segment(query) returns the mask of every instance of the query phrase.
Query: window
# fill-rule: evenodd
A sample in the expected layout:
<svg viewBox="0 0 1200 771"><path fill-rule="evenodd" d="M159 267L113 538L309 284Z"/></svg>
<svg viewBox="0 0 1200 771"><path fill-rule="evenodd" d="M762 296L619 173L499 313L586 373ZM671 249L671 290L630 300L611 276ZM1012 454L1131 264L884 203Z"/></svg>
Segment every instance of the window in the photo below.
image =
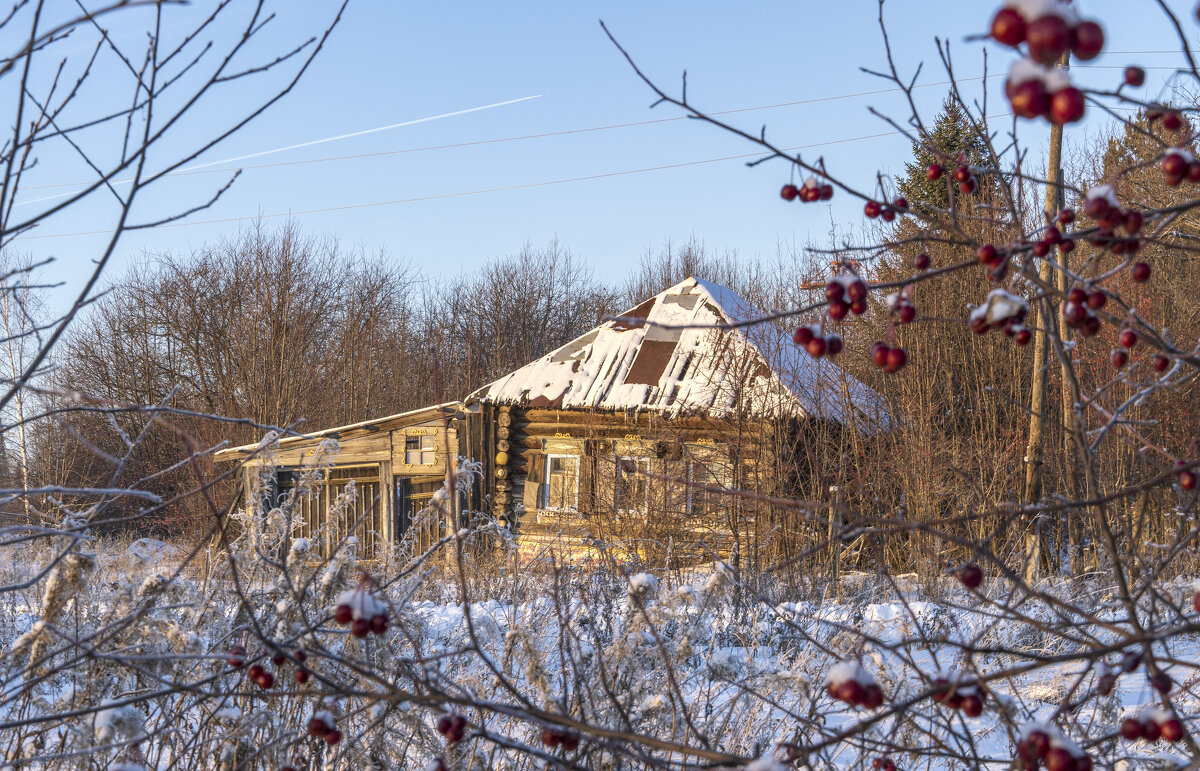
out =
<svg viewBox="0 0 1200 771"><path fill-rule="evenodd" d="M726 468L720 462L691 462L689 470L690 481L688 499L688 515L693 516L704 516L718 514L731 503L729 496L720 492L727 488L727 480L728 476Z"/></svg>
<svg viewBox="0 0 1200 771"><path fill-rule="evenodd" d="M553 510L576 510L578 503L578 480L579 460L578 456L556 455L546 455L546 472L543 490L542 508Z"/></svg>
<svg viewBox="0 0 1200 771"><path fill-rule="evenodd" d="M616 465L616 508L620 511L638 511L643 512L648 509L648 486L649 480L646 475L650 469L650 459L644 458L618 457Z"/></svg>
<svg viewBox="0 0 1200 771"><path fill-rule="evenodd" d="M436 464L435 451L436 436L431 434L425 435L410 435L405 437L405 463L409 465L432 465Z"/></svg>

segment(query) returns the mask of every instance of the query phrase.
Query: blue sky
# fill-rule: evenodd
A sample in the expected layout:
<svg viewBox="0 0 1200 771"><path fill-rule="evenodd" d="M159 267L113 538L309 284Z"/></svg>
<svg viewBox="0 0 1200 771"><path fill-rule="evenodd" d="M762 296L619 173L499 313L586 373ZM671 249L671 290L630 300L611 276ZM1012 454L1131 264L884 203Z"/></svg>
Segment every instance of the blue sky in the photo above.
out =
<svg viewBox="0 0 1200 771"><path fill-rule="evenodd" d="M607 40L597 21L602 18L648 73L673 90L686 67L691 100L707 111L728 110L810 100L805 104L739 113L728 118L751 131L766 123L769 135L785 146L831 144L803 151L809 160L824 155L829 168L862 185L878 171L899 173L909 156L908 144L896 136L855 139L888 131L867 109L870 104L903 119L903 105L895 93L829 99L889 87L858 69L884 67L875 2L682 3L390 3L355 0L313 69L293 92L251 126L198 160L202 163L533 95L540 98L502 107L251 159L248 166L387 152L374 157L247 169L224 198L186 223L442 196L427 200L295 215L306 230L408 261L429 275L469 271L488 259L557 237L605 279L619 280L645 250L695 235L717 250L734 249L747 259L773 255L780 244L826 243L831 228L852 229L862 221L860 205L842 196L827 204L784 204L777 195L789 172L777 162L750 169L733 160L471 195L458 194L701 161L752 152L752 147L713 128L687 120L431 150L426 148L678 117L669 105L649 110L651 96ZM996 78L989 98L995 101L1012 52L964 38L987 29L992 3L888 1L885 12L898 64L908 74L924 61L920 84L947 80L934 48L934 35L952 41L957 72L966 79L982 75L985 46ZM1110 52L1073 75L1087 85L1115 84L1127 62L1152 67L1147 90L1156 93L1179 58L1169 25L1149 0L1080 2L1080 11L1105 23ZM112 206L99 195L71 215L52 218L16 248L59 260L51 272L73 290L103 241L99 237L58 235L104 228ZM144 251L183 253L238 229L236 220L130 233L119 246L115 269ZM226 176L198 173L174 179L142 203L143 218L183 209L207 199ZM270 44L302 38L331 15L331 4L279 2ZM240 86L207 103L177 141L180 146L235 118L255 90ZM59 146L47 146L29 184L52 185L86 178L85 170ZM933 118L945 87L933 85L917 90L927 117ZM115 35L137 36L144 17L112 18ZM1189 3L1173 2L1190 34L1198 31ZM1069 132L1074 141L1103 127L1096 117ZM1021 128L1038 155L1044 131L1027 123ZM962 82L969 94L981 94L979 79ZM180 29L194 9L180 11ZM26 192L26 199L59 189Z"/></svg>

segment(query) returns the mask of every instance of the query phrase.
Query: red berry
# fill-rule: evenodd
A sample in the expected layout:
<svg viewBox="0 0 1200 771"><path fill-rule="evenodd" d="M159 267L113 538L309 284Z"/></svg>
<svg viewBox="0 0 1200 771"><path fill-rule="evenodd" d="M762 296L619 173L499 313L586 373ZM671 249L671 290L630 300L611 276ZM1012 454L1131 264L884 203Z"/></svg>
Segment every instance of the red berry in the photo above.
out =
<svg viewBox="0 0 1200 771"><path fill-rule="evenodd" d="M831 356L835 356L843 350L844 344L842 338L837 335L831 335L825 338L826 348L826 355Z"/></svg>
<svg viewBox="0 0 1200 771"><path fill-rule="evenodd" d="M332 729L323 719L314 716L309 722L309 732L311 736L322 737Z"/></svg>
<svg viewBox="0 0 1200 771"><path fill-rule="evenodd" d="M960 707L963 713L969 717L974 718L979 717L983 711L983 701L977 694L969 694L963 697Z"/></svg>
<svg viewBox="0 0 1200 771"><path fill-rule="evenodd" d="M1139 87L1143 85L1145 81L1145 72L1143 68L1136 66L1129 66L1125 69L1124 76L1125 84L1135 87Z"/></svg>
<svg viewBox="0 0 1200 771"><path fill-rule="evenodd" d="M869 218L875 218L879 216L881 212L881 205L877 202L869 199L864 206L864 214Z"/></svg>
<svg viewBox="0 0 1200 771"><path fill-rule="evenodd" d="M1169 692L1173 686L1173 680L1167 673L1160 671L1151 678L1151 686L1160 693L1165 694Z"/></svg>
<svg viewBox="0 0 1200 771"><path fill-rule="evenodd" d="M1067 749L1060 747L1053 747L1047 751L1045 758L1045 764L1047 771L1075 771L1075 759Z"/></svg>
<svg viewBox="0 0 1200 771"><path fill-rule="evenodd" d="M972 178L973 175L968 165L961 165L955 168L953 175L956 182L964 182Z"/></svg>
<svg viewBox="0 0 1200 771"><path fill-rule="evenodd" d="M906 198L902 196L895 198L892 205L897 209L908 209L908 203Z"/></svg>
<svg viewBox="0 0 1200 771"><path fill-rule="evenodd" d="M1142 738L1149 742L1155 742L1161 737L1161 728L1158 723L1148 719L1142 726Z"/></svg>
<svg viewBox="0 0 1200 771"><path fill-rule="evenodd" d="M1030 341L1032 337L1032 333L1026 328L1022 328L1015 333L1015 341L1018 345L1023 346L1027 345Z"/></svg>
<svg viewBox="0 0 1200 771"><path fill-rule="evenodd" d="M906 303L899 308L899 322L905 324L910 323L916 318L916 310L914 306Z"/></svg>
<svg viewBox="0 0 1200 771"><path fill-rule="evenodd" d="M240 668L244 666L245 662L245 648L239 645L231 647L228 653L226 661L229 666L233 668Z"/></svg>
<svg viewBox="0 0 1200 771"><path fill-rule="evenodd" d="M1068 224L1074 221L1075 214L1072 208L1064 208L1058 212L1057 221L1062 224Z"/></svg>
<svg viewBox="0 0 1200 771"><path fill-rule="evenodd" d="M1186 178L1189 182L1194 183L1200 182L1200 162L1193 162L1189 164Z"/></svg>
<svg viewBox="0 0 1200 771"><path fill-rule="evenodd" d="M967 194L974 193L978 185L974 176L966 178L968 179L959 183L959 188L962 193Z"/></svg>
<svg viewBox="0 0 1200 771"><path fill-rule="evenodd" d="M865 687L862 705L869 709L875 709L881 706L884 702L884 695L879 685L872 683Z"/></svg>
<svg viewBox="0 0 1200 771"><path fill-rule="evenodd" d="M1170 361L1166 356L1160 355L1155 355L1152 360L1152 364L1155 371L1160 373L1165 371L1169 367Z"/></svg>
<svg viewBox="0 0 1200 771"><path fill-rule="evenodd" d="M820 187L820 200L826 201L832 199L834 192L833 186L829 184L825 184Z"/></svg>
<svg viewBox="0 0 1200 771"><path fill-rule="evenodd" d="M868 309L867 303L865 299L859 299L861 300L856 300L850 304L850 309L853 314L858 315L863 315Z"/></svg>
<svg viewBox="0 0 1200 771"><path fill-rule="evenodd" d="M1010 97L1010 101L1014 114L1027 119L1034 119L1046 115L1050 104L1046 89L1040 80L1028 80L1014 87Z"/></svg>
<svg viewBox="0 0 1200 771"><path fill-rule="evenodd" d="M294 659L298 662L303 662L306 660L307 656L306 652L302 649L298 649L293 653Z"/></svg>
<svg viewBox="0 0 1200 771"><path fill-rule="evenodd" d="M813 329L807 325L799 326L793 335L793 340L796 345L803 346L813 339L814 335Z"/></svg>
<svg viewBox="0 0 1200 771"><path fill-rule="evenodd" d="M1167 112L1163 117L1163 127L1170 131L1179 131L1183 125L1182 117L1176 112Z"/></svg>
<svg viewBox="0 0 1200 771"><path fill-rule="evenodd" d="M806 345L805 347L810 356L817 358L821 357L824 354L826 345L824 337L814 336Z"/></svg>
<svg viewBox="0 0 1200 771"><path fill-rule="evenodd" d="M1184 728L1182 722L1176 718L1169 718L1160 725L1160 730L1161 738L1166 741L1172 743L1177 742L1183 738L1184 734Z"/></svg>
<svg viewBox="0 0 1200 771"><path fill-rule="evenodd" d="M1137 211L1132 210L1125 213L1123 225L1126 231L1129 235L1133 235L1139 232L1143 226L1144 220L1143 215Z"/></svg>
<svg viewBox="0 0 1200 771"><path fill-rule="evenodd" d="M1181 155L1175 152L1168 152L1163 158L1160 165L1164 175L1170 178L1177 178L1181 179L1188 171L1188 161Z"/></svg>
<svg viewBox="0 0 1200 771"><path fill-rule="evenodd" d="M999 256L998 251L995 246L989 243L982 246L977 250L977 259L982 264L989 264L997 260Z"/></svg>
<svg viewBox="0 0 1200 771"><path fill-rule="evenodd" d="M905 350L901 347L890 348L887 354L885 369L889 372L894 372L899 370L904 367L907 361L907 355Z"/></svg>
<svg viewBox="0 0 1200 771"><path fill-rule="evenodd" d="M1062 18L1053 14L1047 14L1026 25L1026 39L1030 56L1041 64L1048 65L1056 62L1071 45L1070 29Z"/></svg>
<svg viewBox="0 0 1200 771"><path fill-rule="evenodd" d="M298 684L304 684L309 680L310 674L308 670L302 667L296 670L294 677Z"/></svg>
<svg viewBox="0 0 1200 771"><path fill-rule="evenodd" d="M370 625L371 631L377 635L381 635L385 633L388 627L388 617L384 614L375 614L370 620Z"/></svg>
<svg viewBox="0 0 1200 771"><path fill-rule="evenodd" d="M270 672L264 671L254 680L260 688L264 690L269 690L274 684L274 675Z"/></svg>
<svg viewBox="0 0 1200 771"><path fill-rule="evenodd" d="M351 634L355 637L360 638L364 638L371 632L371 621L365 618L358 618L353 620L351 627Z"/></svg>
<svg viewBox="0 0 1200 771"><path fill-rule="evenodd" d="M1085 303L1087 296L1086 292L1080 287L1074 286L1067 292L1067 302L1081 305Z"/></svg>
<svg viewBox="0 0 1200 771"><path fill-rule="evenodd" d="M1072 86L1067 86L1052 93L1049 98L1048 117L1054 124L1067 124L1079 121L1084 117L1085 109L1085 100L1082 92Z"/></svg>
<svg viewBox="0 0 1200 771"><path fill-rule="evenodd" d="M353 617L353 609L347 604L340 604L335 609L334 618L337 623L343 625L350 623Z"/></svg>
<svg viewBox="0 0 1200 771"><path fill-rule="evenodd" d="M550 728L545 728L542 733L541 740L543 744L549 747L555 747L559 745L561 741L561 739L557 732Z"/></svg>
<svg viewBox="0 0 1200 771"><path fill-rule="evenodd" d="M1142 656L1137 650L1129 650L1122 655L1122 666L1125 672L1132 672L1136 670L1140 664Z"/></svg>
<svg viewBox="0 0 1200 771"><path fill-rule="evenodd" d="M1193 608L1196 612L1200 613L1200 590L1194 594L1193 599Z"/></svg>
<svg viewBox="0 0 1200 771"><path fill-rule="evenodd" d="M1121 723L1120 732L1122 737L1129 741L1134 741L1142 737L1143 733L1143 726L1141 722L1134 718L1127 718Z"/></svg>
<svg viewBox="0 0 1200 771"><path fill-rule="evenodd" d="M1101 51L1105 41L1103 29L1097 23L1090 21L1085 21L1076 25L1071 32L1071 45L1072 51L1076 58L1085 61L1095 58Z"/></svg>
<svg viewBox="0 0 1200 771"><path fill-rule="evenodd" d="M1002 44L1015 47L1025 40L1026 32L1026 25L1024 19L1019 12L1011 8L1003 8L994 15L991 27L991 36L998 42Z"/></svg>
<svg viewBox="0 0 1200 771"><path fill-rule="evenodd" d="M982 584L983 578L983 572L981 568L974 563L968 563L959 569L957 575L960 582L969 589L976 589Z"/></svg>
<svg viewBox="0 0 1200 771"><path fill-rule="evenodd" d="M1045 732L1039 731L1034 731L1029 734L1027 740L1036 757L1043 758L1047 755L1050 749L1050 741L1049 737Z"/></svg>
<svg viewBox="0 0 1200 771"><path fill-rule="evenodd" d="M941 177L943 173L943 169L941 165L934 163L927 168L927 178L932 181L935 181Z"/></svg>
<svg viewBox="0 0 1200 771"><path fill-rule="evenodd" d="M1138 341L1137 333L1131 329L1126 329L1121 331L1119 338L1120 345L1130 350Z"/></svg>
<svg viewBox="0 0 1200 771"><path fill-rule="evenodd" d="M565 733L560 735L560 746L567 752L573 752L579 747L579 739L574 734Z"/></svg>
<svg viewBox="0 0 1200 771"><path fill-rule="evenodd" d="M1126 365L1128 358L1127 352L1123 349L1113 349L1110 355L1110 364L1116 369L1121 369Z"/></svg>
<svg viewBox="0 0 1200 771"><path fill-rule="evenodd" d="M1058 245L1059 251L1064 254L1070 253L1075 247L1075 240L1068 238L1063 238Z"/></svg>
<svg viewBox="0 0 1200 771"><path fill-rule="evenodd" d="M826 285L825 292L826 298L831 301L841 301L844 297L844 288L840 281L831 281Z"/></svg>
<svg viewBox="0 0 1200 771"><path fill-rule="evenodd" d="M1184 470L1178 474L1178 481L1180 488L1186 491L1195 490L1197 483L1196 475L1190 470Z"/></svg>
<svg viewBox="0 0 1200 771"><path fill-rule="evenodd" d="M253 664L247 671L247 676L252 680L256 680L264 671L262 667L257 664Z"/></svg>
<svg viewBox="0 0 1200 771"><path fill-rule="evenodd" d="M894 220L896 216L896 211L892 207L888 206L882 208L881 215L882 219L887 222L890 222Z"/></svg>
<svg viewBox="0 0 1200 771"><path fill-rule="evenodd" d="M926 253L919 253L914 259L914 267L919 270L924 270L929 268L930 264L930 256Z"/></svg>
<svg viewBox="0 0 1200 771"><path fill-rule="evenodd" d="M859 705L863 700L865 696L865 690L862 684L855 680L847 680L838 685L835 690L835 696L840 700L852 705Z"/></svg>
<svg viewBox="0 0 1200 771"><path fill-rule="evenodd" d="M329 746L333 746L339 743L342 739L342 735L340 731L336 729L331 729L324 735L324 739Z"/></svg>
<svg viewBox="0 0 1200 771"><path fill-rule="evenodd" d="M828 316L835 321L845 318L850 309L850 304L843 301L830 302L826 312Z"/></svg>
<svg viewBox="0 0 1200 771"><path fill-rule="evenodd" d="M794 201L800 192L798 187L793 184L786 184L782 187L780 195L785 201Z"/></svg>
<svg viewBox="0 0 1200 771"><path fill-rule="evenodd" d="M1107 696L1111 694L1116 684L1117 678L1115 674L1109 672L1101 676L1098 681L1097 688L1098 693L1103 696Z"/></svg>
<svg viewBox="0 0 1200 771"><path fill-rule="evenodd" d="M1084 207L1085 214L1092 219L1098 219L1104 216L1109 210L1111 205L1105 198L1098 196L1087 198Z"/></svg>
<svg viewBox="0 0 1200 771"><path fill-rule="evenodd" d="M1034 244L1031 250L1034 256L1040 258L1044 257L1049 253L1051 246L1047 241L1042 240L1035 243Z"/></svg>
<svg viewBox="0 0 1200 771"><path fill-rule="evenodd" d="M850 285L848 289L848 296L851 301L855 301L865 299L869 292L867 285L860 279L855 279Z"/></svg>
<svg viewBox="0 0 1200 771"><path fill-rule="evenodd" d="M1085 337L1092 337L1099 333L1101 325L1100 318L1088 312L1080 326L1080 333Z"/></svg>
<svg viewBox="0 0 1200 771"><path fill-rule="evenodd" d="M286 662L286 655L282 651L278 651L273 654L271 661L276 666L281 666Z"/></svg>
<svg viewBox="0 0 1200 771"><path fill-rule="evenodd" d="M452 725L452 717L448 714L443 714L438 719L436 723L436 729L438 733L444 736L450 733Z"/></svg>
<svg viewBox="0 0 1200 771"><path fill-rule="evenodd" d="M1151 275L1151 268L1146 262L1137 262L1132 265L1130 269L1130 277L1134 282L1141 283L1148 281Z"/></svg>
<svg viewBox="0 0 1200 771"><path fill-rule="evenodd" d="M873 361L877 367L885 367L887 359L887 353L891 348L881 341L877 341L871 345L870 349Z"/></svg>
<svg viewBox="0 0 1200 771"><path fill-rule="evenodd" d="M1096 309L1102 308L1107 303L1107 296L1103 291L1096 290L1087 294L1086 303L1089 308Z"/></svg>

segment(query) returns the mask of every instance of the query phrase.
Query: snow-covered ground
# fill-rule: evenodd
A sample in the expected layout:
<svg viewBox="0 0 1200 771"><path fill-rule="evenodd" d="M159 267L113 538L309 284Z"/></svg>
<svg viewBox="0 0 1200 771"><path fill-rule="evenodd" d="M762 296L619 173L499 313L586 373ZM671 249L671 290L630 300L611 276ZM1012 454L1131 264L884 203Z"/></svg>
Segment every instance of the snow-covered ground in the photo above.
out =
<svg viewBox="0 0 1200 771"><path fill-rule="evenodd" d="M1016 596L1000 582L971 593L948 578L933 597L915 585L848 576L841 596L791 597L778 587L756 597L723 568L704 570L685 581L639 574L495 572L488 579L495 590L464 605L444 600L458 592L453 571L426 565L406 576L372 574L383 585L364 588L388 610L389 630L359 641L330 618L340 594L360 584L352 558L309 567L290 561L286 579L246 543L239 545L237 580L224 560L204 551L174 575L186 550L143 540L133 546L97 544L85 581L58 574L70 598L42 627L53 574L31 586L0 593L0 749L13 767L76 768L82 757L146 768L419 768L438 756L462 768L542 768L555 757L567 767L653 768L653 763L713 763L682 749L700 747L713 756L747 759L797 756L809 767L857 768L886 753L900 768L962 768L969 757L996 769L1010 767L1022 738L1038 728L1103 769L1154 760L1173 766L1187 758L1186 745L1114 739L1122 720L1160 705L1143 665L1118 677L1110 695L1096 694L1102 675L1122 662L1125 611L1101 581L1049 581L1038 587L1045 597ZM1192 618L1175 619L1176 633L1153 644L1155 660L1175 679L1170 702L1190 730L1200 702L1192 688L1200 644ZM853 662L886 696L880 708L853 706L830 696L826 681L842 662ZM6 586L29 580L53 557L49 548L0 551L0 576ZM541 711L565 717L565 731L582 724L603 730L571 752L543 745ZM449 746L435 728L438 717L452 705L467 717L469 730L489 735ZM271 689L261 690L225 661L235 643L276 678ZM928 698L938 676L983 702L982 715ZM344 738L334 747L307 735L310 718L327 709ZM643 764L618 755L633 735L655 739ZM293 652L303 647L311 679L300 685ZM1161 589L1190 602L1191 585L1182 582ZM30 667L31 648L40 643L46 664ZM281 666L268 661L277 649L289 657Z"/></svg>

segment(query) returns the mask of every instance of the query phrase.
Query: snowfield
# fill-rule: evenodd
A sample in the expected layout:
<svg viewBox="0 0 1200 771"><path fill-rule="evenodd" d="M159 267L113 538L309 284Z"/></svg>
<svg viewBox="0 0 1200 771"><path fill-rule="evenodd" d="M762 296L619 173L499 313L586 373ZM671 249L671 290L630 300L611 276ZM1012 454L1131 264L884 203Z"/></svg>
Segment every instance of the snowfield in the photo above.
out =
<svg viewBox="0 0 1200 771"><path fill-rule="evenodd" d="M702 760L670 746L691 747L698 732L710 738L708 752L739 759L727 768L794 758L813 768L856 768L886 753L900 768L959 768L961 757L979 757L987 767L1009 768L1023 736L1040 729L1106 768L1185 765L1185 745L1114 739L1125 717L1140 717L1159 703L1143 668L1120 675L1110 695L1094 694L1103 669L1078 656L1097 649L1119 671L1124 610L1102 583L1058 580L1037 587L1046 596L1091 609L1092 619L1075 618L1044 598L1013 599L999 583L976 595L948 579L929 594L913 580L894 585L866 575L846 576L842 596L775 598L782 586L755 597L723 566L679 579L641 573L625 578L599 572L496 572L488 577L494 591L463 604L446 600L459 590L454 580L417 573L393 581L375 595L391 616L387 633L358 640L328 618L340 595L358 583L352 555L310 569L307 589L288 588L263 568L240 573L246 604L211 552L207 580L193 563L174 576L185 550L139 542L138 550L96 545L95 567L52 626L48 666L27 666L50 579L29 588L0 594L0 643L6 652L0 683L0 744L11 767L66 768L82 759L147 768L419 768L438 758L462 768L538 768L568 759L538 742L545 726L520 714L519 707L565 714L572 722L662 740L644 767L690 765ZM1192 687L1200 637L1191 629L1171 637L1158 661L1179 685L1172 702L1189 727L1200 706ZM883 688L884 705L866 710L830 697L826 685L844 671ZM449 747L435 726L447 708L464 713L472 730L504 738L505 745L468 739ZM28 581L52 553L9 549L0 556L5 584ZM245 645L247 661L275 672L275 686L261 691L225 661L233 640ZM940 676L956 693L981 695L983 712L976 718L930 697ZM580 743L578 767L625 767L602 737ZM309 721L327 712L344 738L335 747L308 736ZM302 647L312 680L298 684L291 654ZM1193 587L1182 581L1167 588L1181 599L1190 598ZM290 655L282 666L268 661L276 649ZM264 646L250 631L256 624L271 644ZM149 548L161 558L146 561L138 553Z"/></svg>

